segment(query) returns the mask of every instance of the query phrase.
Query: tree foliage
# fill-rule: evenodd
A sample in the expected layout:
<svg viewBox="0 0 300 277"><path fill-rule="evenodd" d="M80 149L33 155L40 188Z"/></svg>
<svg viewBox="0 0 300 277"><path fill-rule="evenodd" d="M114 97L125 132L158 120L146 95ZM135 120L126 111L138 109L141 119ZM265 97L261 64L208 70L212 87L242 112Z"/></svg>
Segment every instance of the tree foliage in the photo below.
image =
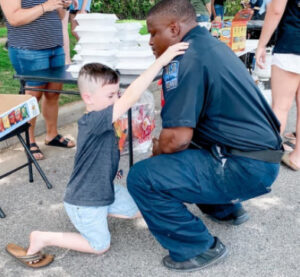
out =
<svg viewBox="0 0 300 277"><path fill-rule="evenodd" d="M94 0L92 3L92 12L110 13L114 13L115 14L121 19L144 19L146 16L151 7L156 4L159 0L121 0L117 1L113 0Z"/></svg>
<svg viewBox="0 0 300 277"><path fill-rule="evenodd" d="M225 12L226 16L234 16L238 11L242 9L241 0L227 0L225 3Z"/></svg>

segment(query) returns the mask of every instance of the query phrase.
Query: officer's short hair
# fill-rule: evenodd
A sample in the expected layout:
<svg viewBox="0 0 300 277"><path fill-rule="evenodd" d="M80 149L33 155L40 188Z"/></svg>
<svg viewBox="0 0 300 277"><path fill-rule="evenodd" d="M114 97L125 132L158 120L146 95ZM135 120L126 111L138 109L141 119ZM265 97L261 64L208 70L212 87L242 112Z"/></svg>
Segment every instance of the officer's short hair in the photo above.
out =
<svg viewBox="0 0 300 277"><path fill-rule="evenodd" d="M96 85L101 85L102 87L108 84L117 84L119 81L119 76L117 72L109 67L105 65L98 63L89 63L84 65L81 69L79 73L78 82L78 86L81 93L83 89L84 89L88 88L91 93L93 90L93 84Z"/></svg>
<svg viewBox="0 0 300 277"><path fill-rule="evenodd" d="M173 15L177 18L186 18L193 19L193 21L196 17L196 13L194 8L190 2L189 0L163 0L159 2L158 2L155 6L151 8L147 16L147 17L160 15L159 16Z"/></svg>

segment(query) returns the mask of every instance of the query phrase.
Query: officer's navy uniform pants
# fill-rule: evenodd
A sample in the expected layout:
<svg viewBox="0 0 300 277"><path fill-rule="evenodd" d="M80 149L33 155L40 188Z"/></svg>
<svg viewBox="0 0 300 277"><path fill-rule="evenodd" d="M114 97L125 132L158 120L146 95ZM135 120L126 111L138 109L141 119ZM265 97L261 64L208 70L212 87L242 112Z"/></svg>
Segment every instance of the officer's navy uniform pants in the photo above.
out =
<svg viewBox="0 0 300 277"><path fill-rule="evenodd" d="M279 164L260 161L242 157L232 156L224 158L217 151L197 150L188 149L174 154L164 154L147 159L135 164L130 170L127 181L129 191L136 202L148 225L151 232L164 248L168 249L173 261L183 261L201 254L212 246L214 239L200 219L192 214L186 207L184 203L218 204L230 204L217 209L215 215L225 216L238 207L233 204L252 198L270 191L270 187L278 175L279 169Z"/></svg>

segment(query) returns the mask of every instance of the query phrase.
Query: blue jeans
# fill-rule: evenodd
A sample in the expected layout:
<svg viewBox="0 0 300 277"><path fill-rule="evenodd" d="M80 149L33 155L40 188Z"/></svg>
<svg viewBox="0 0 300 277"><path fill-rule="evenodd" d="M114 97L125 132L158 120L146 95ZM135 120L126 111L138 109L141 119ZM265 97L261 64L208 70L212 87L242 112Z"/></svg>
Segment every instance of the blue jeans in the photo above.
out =
<svg viewBox="0 0 300 277"><path fill-rule="evenodd" d="M217 155L218 151L196 150L190 149L173 154L156 156L137 163L131 169L127 178L128 190L136 202L148 225L151 232L164 248L168 249L173 261L185 261L198 255L210 248L214 240L206 227L200 219L192 214L183 203L220 204L230 204L229 209L235 208L234 204L261 195L270 191L270 187L278 175L280 165L241 157L233 156L223 159Z"/></svg>
<svg viewBox="0 0 300 277"><path fill-rule="evenodd" d="M81 10L82 4L83 4L83 0L79 0L78 2L78 6L76 10L74 6L73 4L73 2L70 7L70 11L77 11ZM89 12L90 12L90 9L92 0L88 0L87 4L85 8L86 11Z"/></svg>
<svg viewBox="0 0 300 277"><path fill-rule="evenodd" d="M19 74L25 74L29 72L42 70L49 69L57 67L65 66L65 56L63 47L58 46L56 47L47 49L37 50L24 49L12 47L8 48L10 60L15 70ZM26 84L28 86L35 87L48 84L44 82L32 81L27 81Z"/></svg>
<svg viewBox="0 0 300 277"><path fill-rule="evenodd" d="M197 22L209 22L210 20L209 16L207 15L197 15Z"/></svg>
<svg viewBox="0 0 300 277"><path fill-rule="evenodd" d="M214 6L216 14L216 16L220 16L222 20L224 16L224 6L222 5L215 4Z"/></svg>

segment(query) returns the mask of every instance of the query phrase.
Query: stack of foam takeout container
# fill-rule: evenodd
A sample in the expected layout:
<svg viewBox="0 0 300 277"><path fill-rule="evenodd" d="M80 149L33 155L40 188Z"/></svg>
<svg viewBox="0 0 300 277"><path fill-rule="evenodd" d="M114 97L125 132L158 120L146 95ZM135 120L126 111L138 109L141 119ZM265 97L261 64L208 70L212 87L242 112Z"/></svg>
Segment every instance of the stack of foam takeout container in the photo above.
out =
<svg viewBox="0 0 300 277"><path fill-rule="evenodd" d="M139 34L142 25L138 23L116 23L117 17L113 14L108 14L93 13L89 14L79 14L75 17L79 25L75 29L80 39L75 47L77 53L73 58L73 64L69 66L68 70L72 73L73 77L77 77L81 66L87 63L93 62L97 62L105 64L119 71L123 76L138 75L144 71L154 60L154 57L148 44L149 36L143 36Z"/></svg>
<svg viewBox="0 0 300 277"><path fill-rule="evenodd" d="M116 56L118 61L116 67L122 75L138 75L142 72L154 61L154 57L151 49L148 44L149 36L143 36L139 34L142 25L138 23L120 23L116 25L119 31L118 36L121 42Z"/></svg>
<svg viewBox="0 0 300 277"><path fill-rule="evenodd" d="M79 40L74 49L78 53L73 58L73 64L69 66L68 71L72 72L72 76L76 78L82 65L92 62L99 62L105 64L114 68L116 61L115 57L119 43L117 36L116 22L117 18L115 14L104 14L92 13L90 14L77 14L76 19L79 25L75 29L79 37Z"/></svg>

